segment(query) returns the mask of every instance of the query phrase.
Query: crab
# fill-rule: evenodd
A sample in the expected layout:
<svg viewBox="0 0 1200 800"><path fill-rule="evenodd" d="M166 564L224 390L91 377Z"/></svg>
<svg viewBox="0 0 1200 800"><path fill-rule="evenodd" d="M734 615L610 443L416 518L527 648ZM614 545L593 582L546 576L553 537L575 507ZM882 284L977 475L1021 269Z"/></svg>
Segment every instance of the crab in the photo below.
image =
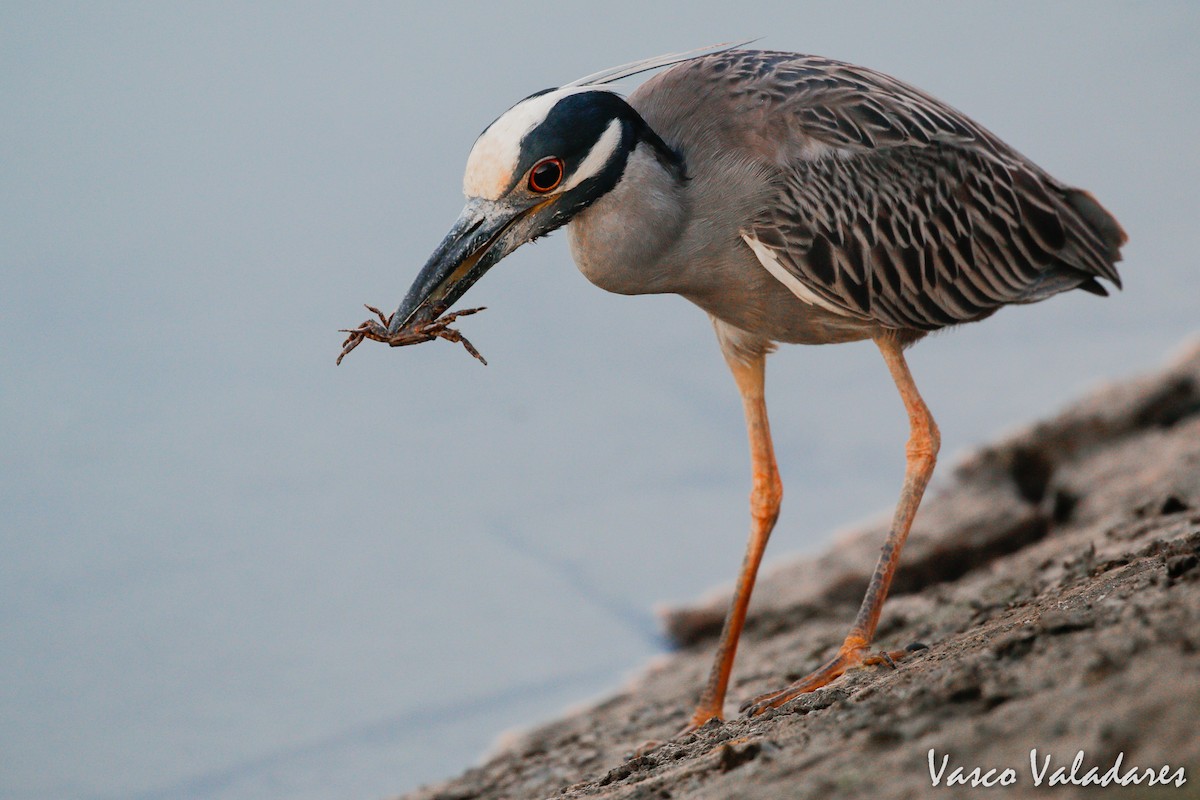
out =
<svg viewBox="0 0 1200 800"><path fill-rule="evenodd" d="M483 311L484 307L467 309L440 316L444 309L439 309L432 319L417 321L395 332L390 332L391 315L386 316L376 307L365 305L378 319L368 319L353 329L342 329L338 332L348 333L336 362L340 364L343 358L366 339L382 342L394 347L416 344L440 338L452 342L461 343L468 353L485 365L487 361L469 341L459 331L449 327L456 319Z"/></svg>

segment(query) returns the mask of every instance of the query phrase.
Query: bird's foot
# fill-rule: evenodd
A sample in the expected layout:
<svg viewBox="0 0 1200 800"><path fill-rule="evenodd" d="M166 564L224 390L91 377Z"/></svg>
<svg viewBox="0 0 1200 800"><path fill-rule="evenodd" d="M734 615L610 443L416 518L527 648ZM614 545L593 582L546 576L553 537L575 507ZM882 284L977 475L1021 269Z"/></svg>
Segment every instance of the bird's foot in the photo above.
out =
<svg viewBox="0 0 1200 800"><path fill-rule="evenodd" d="M677 740L694 733L704 728L710 727L714 729L719 727L724 724L723 714L719 711L713 712L706 712L702 710L697 710L689 721L687 725L675 733L672 739Z"/></svg>
<svg viewBox="0 0 1200 800"><path fill-rule="evenodd" d="M394 347L416 344L439 338L462 344L469 353L486 366L486 360L461 332L449 327L450 323L461 317L483 311L482 307L462 310L430 320L418 322L393 333L389 330L391 318L375 307L367 305L367 309L376 315L377 319L368 319L353 329L343 329L339 331L348 333L336 362L340 364L343 358L365 340L379 341Z"/></svg>
<svg viewBox="0 0 1200 800"><path fill-rule="evenodd" d="M864 643L844 644L835 657L816 670L781 690L760 695L743 704L740 709L746 717L754 717L772 708L777 708L797 697L828 685L851 669L873 666L885 666L895 670L897 662L916 649L924 649L925 645L914 645L904 650L884 651L872 651Z"/></svg>

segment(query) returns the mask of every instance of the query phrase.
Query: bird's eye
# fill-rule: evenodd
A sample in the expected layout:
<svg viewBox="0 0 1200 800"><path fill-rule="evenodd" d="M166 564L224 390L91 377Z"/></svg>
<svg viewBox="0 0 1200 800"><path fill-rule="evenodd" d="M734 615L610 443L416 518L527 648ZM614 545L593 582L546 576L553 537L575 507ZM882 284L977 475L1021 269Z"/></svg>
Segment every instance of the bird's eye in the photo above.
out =
<svg viewBox="0 0 1200 800"><path fill-rule="evenodd" d="M546 193L558 186L562 179L564 169L562 160L556 157L552 157L543 160L533 167L529 176L528 185L530 190L537 193Z"/></svg>

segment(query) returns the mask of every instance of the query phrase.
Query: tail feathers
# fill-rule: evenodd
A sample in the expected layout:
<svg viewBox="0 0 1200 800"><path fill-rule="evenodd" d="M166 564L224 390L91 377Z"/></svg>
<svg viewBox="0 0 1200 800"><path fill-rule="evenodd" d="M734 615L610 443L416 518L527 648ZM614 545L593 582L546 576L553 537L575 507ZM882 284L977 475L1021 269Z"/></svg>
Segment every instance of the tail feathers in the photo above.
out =
<svg viewBox="0 0 1200 800"><path fill-rule="evenodd" d="M1024 304L1037 302L1066 291L1078 289L1106 298L1110 293L1093 275L1065 264L1061 263L1054 268L1042 274L1036 282L1015 302Z"/></svg>
<svg viewBox="0 0 1200 800"><path fill-rule="evenodd" d="M1121 260L1120 249L1128 240L1127 234L1114 217L1087 191L1078 189L1068 189L1065 194L1067 201L1089 226L1101 237L1108 249L1108 255L1113 262Z"/></svg>
<svg viewBox="0 0 1200 800"><path fill-rule="evenodd" d="M1087 279L1078 284L1075 288L1091 293L1098 296L1105 297L1109 296L1108 290L1093 277L1088 277Z"/></svg>

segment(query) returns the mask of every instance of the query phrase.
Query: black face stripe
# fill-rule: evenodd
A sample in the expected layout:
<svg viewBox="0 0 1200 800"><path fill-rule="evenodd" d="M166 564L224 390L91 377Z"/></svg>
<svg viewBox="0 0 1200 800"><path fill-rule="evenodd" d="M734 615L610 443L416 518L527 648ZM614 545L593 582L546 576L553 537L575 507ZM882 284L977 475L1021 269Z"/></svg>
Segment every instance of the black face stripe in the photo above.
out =
<svg viewBox="0 0 1200 800"><path fill-rule="evenodd" d="M564 182L569 182L575 172L592 151L615 119L621 126L621 141L608 168L617 168L617 178L628 155L640 141L649 144L665 166L683 177L683 159L661 139L623 98L613 92L597 90L567 94L551 108L544 120L523 136L519 146L520 155L509 190L513 189L536 163L549 156L557 156L563 160L565 167ZM554 90L547 90L530 96L536 97Z"/></svg>
<svg viewBox="0 0 1200 800"><path fill-rule="evenodd" d="M589 166L589 175L562 192L552 206L549 228L540 235L561 226L615 187L624 173L629 156L639 145L646 144L664 168L681 181L686 179L683 157L659 137L633 108L620 95L604 90L583 90L565 94L554 102L540 122L523 134L518 146L517 160L502 196L519 191L527 182L530 170L549 157L560 158L564 166L560 184L570 185L584 163L615 124L619 139L611 153L605 153L607 160L596 171L594 163ZM522 103L558 90L548 89L525 98ZM519 102L511 111L521 107Z"/></svg>
<svg viewBox="0 0 1200 800"><path fill-rule="evenodd" d="M523 137L519 145L520 155L514 177L517 181L535 164L546 157L557 156L563 160L565 167L564 181L568 181L596 145L614 120L620 121L623 130L632 130L635 121L641 119L625 101L609 91L589 91L566 95L550 109L544 120ZM627 135L622 133L622 146L626 143Z"/></svg>

